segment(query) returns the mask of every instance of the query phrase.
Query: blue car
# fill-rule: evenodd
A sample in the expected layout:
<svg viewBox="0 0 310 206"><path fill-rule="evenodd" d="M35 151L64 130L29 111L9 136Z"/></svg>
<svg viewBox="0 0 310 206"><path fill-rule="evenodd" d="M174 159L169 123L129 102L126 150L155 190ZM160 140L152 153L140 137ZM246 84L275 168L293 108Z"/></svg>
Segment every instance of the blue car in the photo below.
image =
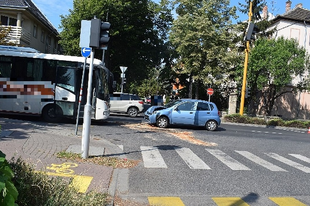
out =
<svg viewBox="0 0 310 206"><path fill-rule="evenodd" d="M186 125L201 126L205 127L208 131L213 131L217 129L221 122L219 112L217 107L214 103L202 100L190 99L181 99L176 101L168 103L164 106L153 106L148 109L144 114L144 119L150 124L155 124L159 127L164 128L168 127L170 125Z"/></svg>

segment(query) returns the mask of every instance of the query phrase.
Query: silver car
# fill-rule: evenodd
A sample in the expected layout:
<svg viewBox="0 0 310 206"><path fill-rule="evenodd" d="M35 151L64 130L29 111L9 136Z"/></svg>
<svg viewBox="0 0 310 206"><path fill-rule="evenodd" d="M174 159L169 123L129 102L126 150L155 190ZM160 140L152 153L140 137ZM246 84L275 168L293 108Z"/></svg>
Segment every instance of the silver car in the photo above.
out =
<svg viewBox="0 0 310 206"><path fill-rule="evenodd" d="M144 110L144 101L140 99L138 95L125 93L115 92L112 94L114 95L110 94L110 112L113 113L126 113L131 117L135 117Z"/></svg>

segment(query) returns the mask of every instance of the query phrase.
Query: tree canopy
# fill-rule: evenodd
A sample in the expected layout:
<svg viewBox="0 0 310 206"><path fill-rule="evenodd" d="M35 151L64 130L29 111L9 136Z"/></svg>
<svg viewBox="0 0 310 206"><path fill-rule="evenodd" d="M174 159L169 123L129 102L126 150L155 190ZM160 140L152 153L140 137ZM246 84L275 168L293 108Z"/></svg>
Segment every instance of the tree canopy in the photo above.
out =
<svg viewBox="0 0 310 206"><path fill-rule="evenodd" d="M120 66L127 66L126 77L127 83L139 85L141 81L148 78L150 70L159 66L165 53L166 49L165 41L167 37L168 30L172 20L171 11L162 4L157 4L149 0L144 1L128 0L91 0L87 1L79 0L74 0L73 8L68 16L61 16L62 30L60 34L61 40L60 42L66 54L75 55L80 55L79 41L81 22L83 20L90 20L95 17L103 21L107 21L111 23L110 34L110 39L108 49L105 53L105 61L106 65L113 73L116 80L120 81ZM96 50L96 57L101 59L102 55L102 50Z"/></svg>
<svg viewBox="0 0 310 206"><path fill-rule="evenodd" d="M170 34L170 40L178 55L177 63L178 63L175 69L178 73L183 74L189 78L189 97L192 97L191 88L191 84L193 81L197 84L202 83L203 86L216 84L216 79L222 79L223 75L231 66L229 48L235 47L232 44L236 34L230 31L233 29L231 18L235 17L236 7L229 7L229 0L175 0L177 17L173 22Z"/></svg>
<svg viewBox="0 0 310 206"><path fill-rule="evenodd" d="M309 58L304 48L299 47L298 43L293 39L285 39L282 37L276 39L261 38L256 41L254 46L250 53L248 71L247 84L250 89L251 87L251 94L256 102L263 102L267 114L270 115L275 99L287 92L292 92L292 89L286 90L285 87L291 85L292 85L294 79L295 89L302 89L303 79L301 77L309 68ZM260 94L259 98L255 99L255 94Z"/></svg>

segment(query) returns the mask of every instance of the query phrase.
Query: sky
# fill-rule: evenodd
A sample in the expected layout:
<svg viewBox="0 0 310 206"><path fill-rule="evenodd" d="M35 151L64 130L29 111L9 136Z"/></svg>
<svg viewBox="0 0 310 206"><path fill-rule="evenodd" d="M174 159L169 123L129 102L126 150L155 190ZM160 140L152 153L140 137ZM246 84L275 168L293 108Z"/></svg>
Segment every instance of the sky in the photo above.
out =
<svg viewBox="0 0 310 206"><path fill-rule="evenodd" d="M73 7L73 0L32 0L41 11L53 25L58 31L60 31L59 26L61 24L60 19L60 15L68 15L70 8L72 11ZM279 14L281 15L285 13L286 0L265 0L267 1L268 11L272 13L275 16ZM298 3L302 3L303 7L309 10L310 10L310 0L291 0L292 4L291 6L292 10ZM238 2L244 3L246 1L238 0L231 0L229 5L239 7ZM244 21L248 19L248 15L246 14L242 14L239 12L237 12L240 21ZM160 0L155 0L153 1L157 2ZM271 3L274 2L273 4Z"/></svg>

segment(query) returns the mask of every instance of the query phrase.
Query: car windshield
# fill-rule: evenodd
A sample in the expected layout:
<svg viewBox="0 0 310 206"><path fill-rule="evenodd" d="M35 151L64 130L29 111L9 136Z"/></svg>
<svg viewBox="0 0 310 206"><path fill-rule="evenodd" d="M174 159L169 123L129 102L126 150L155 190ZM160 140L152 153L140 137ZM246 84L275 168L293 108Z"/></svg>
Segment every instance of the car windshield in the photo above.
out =
<svg viewBox="0 0 310 206"><path fill-rule="evenodd" d="M180 103L181 102L183 101L181 100L178 100L170 102L165 105L163 105L167 108L168 108Z"/></svg>

